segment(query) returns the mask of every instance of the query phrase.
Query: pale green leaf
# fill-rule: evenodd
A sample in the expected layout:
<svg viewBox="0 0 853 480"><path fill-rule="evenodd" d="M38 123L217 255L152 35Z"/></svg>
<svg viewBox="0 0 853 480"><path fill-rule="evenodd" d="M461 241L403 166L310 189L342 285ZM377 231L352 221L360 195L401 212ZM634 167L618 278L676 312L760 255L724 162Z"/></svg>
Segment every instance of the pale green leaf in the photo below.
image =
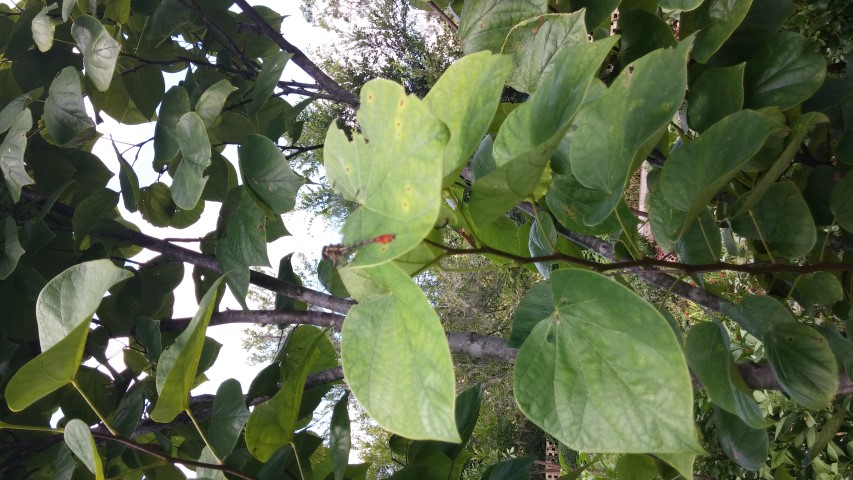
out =
<svg viewBox="0 0 853 480"><path fill-rule="evenodd" d="M61 145L77 143L81 139L89 137L96 126L86 112L83 99L81 83L77 69L69 66L63 69L51 84L48 97L45 103L45 112L44 116L46 129L52 140Z"/></svg>
<svg viewBox="0 0 853 480"><path fill-rule="evenodd" d="M82 420L76 419L72 419L66 425L64 429L64 439L67 446L89 471L94 474L96 480L104 480L104 475L102 461L98 453L96 444L89 428Z"/></svg>
<svg viewBox="0 0 853 480"><path fill-rule="evenodd" d="M204 124L205 128L211 126L221 113L227 99L230 94L238 88L234 86L226 79L222 79L208 88L202 93L197 102L194 109Z"/></svg>
<svg viewBox="0 0 853 480"><path fill-rule="evenodd" d="M283 51L281 51L276 54L266 57L263 62L261 69L255 81L253 97L248 110L249 115L255 115L261 108L272 93L281 77L286 64L293 54Z"/></svg>
<svg viewBox="0 0 853 480"><path fill-rule="evenodd" d="M350 215L342 230L344 243L354 243L385 234L392 234L397 237L388 244L373 244L360 248L350 265L357 266L368 266L390 261L415 247L432 229L439 215L441 186L443 175L443 155L448 136L447 127L431 114L426 105L415 97L406 95L400 85L380 78L366 83L361 92L361 106L357 115L363 134L354 134L352 143L335 125L330 128L325 141L324 160L328 180L334 189L346 198L359 204L359 208Z"/></svg>
<svg viewBox="0 0 853 480"><path fill-rule="evenodd" d="M620 452L701 453L693 425L693 395L687 366L673 331L657 310L626 288L599 274L583 270L559 270L552 273L551 284L556 309L550 317L536 325L519 350L516 362L513 391L520 409L531 420L568 447L581 451Z"/></svg>
<svg viewBox="0 0 853 480"><path fill-rule="evenodd" d="M27 134L32 126L32 116L30 108L26 108L18 114L0 146L0 169L6 182L10 197L16 204L20 199L22 187L35 183L26 171L24 164L24 155L27 145Z"/></svg>
<svg viewBox="0 0 853 480"><path fill-rule="evenodd" d="M56 22L48 16L48 12L57 8L58 4L55 3L45 7L33 18L31 26L33 38L36 45L41 52L46 52L50 50L53 44Z"/></svg>
<svg viewBox="0 0 853 480"><path fill-rule="evenodd" d="M542 78L548 75L554 67L555 55L563 48L588 43L587 38L586 26L583 20L583 12L576 12L569 14L549 14L527 19L513 27L501 49L502 53L511 55L516 66L507 83L516 90L533 94Z"/></svg>
<svg viewBox="0 0 853 480"><path fill-rule="evenodd" d="M441 323L420 288L394 264L388 263L375 267L355 271L373 285L367 290L348 268L342 271L344 283L359 302L349 310L343 326L341 352L344 374L352 392L370 415L385 429L411 439L432 439L458 443L460 439L455 420L455 385L452 361Z"/></svg>
<svg viewBox="0 0 853 480"><path fill-rule="evenodd" d="M26 106L28 99L24 94L13 99L0 110L0 133L3 133L10 129Z"/></svg>
<svg viewBox="0 0 853 480"><path fill-rule="evenodd" d="M77 0L62 0L62 16L63 22L67 21L73 9L77 2Z"/></svg>
<svg viewBox="0 0 853 480"><path fill-rule="evenodd" d="M464 4L457 34L461 40L465 55L482 50L489 50L495 53L499 52L509 32L515 25L524 20L535 16L547 13L547 0L467 0Z"/></svg>
<svg viewBox="0 0 853 480"><path fill-rule="evenodd" d="M156 380L156 385L159 396L155 408L149 413L152 420L163 423L172 421L176 416L189 407L189 393L193 385L205 340L205 333L214 308L217 289L222 280L220 277L210 288L199 303L199 307L186 329L176 338L174 342L162 352L157 365Z"/></svg>
<svg viewBox="0 0 853 480"><path fill-rule="evenodd" d="M222 470L200 467L196 469L196 478L202 480L228 480L223 471ZM198 462L216 465L222 463L209 446L205 446L202 451L198 459Z"/></svg>
<svg viewBox="0 0 853 480"><path fill-rule="evenodd" d="M449 132L449 139L444 152L444 183L456 181L459 168L465 165L479 144L491 122L503 91L504 82L511 70L511 63L508 57L483 52L466 56L452 64L442 75L424 99L425 104L436 118L445 124Z"/></svg>
<svg viewBox="0 0 853 480"><path fill-rule="evenodd" d="M95 87L102 92L106 92L110 85L120 50L120 43L113 39L104 27L96 18L89 15L83 15L76 18L72 26L72 35L79 49L83 54L83 61L86 76L90 79Z"/></svg>
<svg viewBox="0 0 853 480"><path fill-rule="evenodd" d="M293 172L281 150L270 140L264 136L251 134L239 148L238 153L241 174L244 182L248 187L263 203L263 207L269 208L274 214L278 215L291 211L295 206L297 190L306 182L303 178Z"/></svg>
<svg viewBox="0 0 853 480"><path fill-rule="evenodd" d="M177 140L183 157L176 170L171 188L172 198L178 207L185 210L191 210L196 207L207 179L203 172L211 163L211 148L203 120L194 112L188 112L181 117L176 126Z"/></svg>
<svg viewBox="0 0 853 480"><path fill-rule="evenodd" d="M577 129L573 135L570 150L571 171L579 182L589 188L601 190L607 196L588 212L583 221L588 225L595 225L606 219L618 204L628 179L653 146L650 142L655 141L681 105L687 81L686 62L692 38L681 42L677 48L657 50L643 57L625 68L602 96L587 104L577 117Z"/></svg>

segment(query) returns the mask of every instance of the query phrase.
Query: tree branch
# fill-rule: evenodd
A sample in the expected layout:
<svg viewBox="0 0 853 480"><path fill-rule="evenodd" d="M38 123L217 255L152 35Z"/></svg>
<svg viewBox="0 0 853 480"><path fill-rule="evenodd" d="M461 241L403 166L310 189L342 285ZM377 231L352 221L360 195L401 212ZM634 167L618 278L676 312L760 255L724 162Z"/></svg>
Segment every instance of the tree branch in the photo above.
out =
<svg viewBox="0 0 853 480"><path fill-rule="evenodd" d="M448 26L453 32L457 32L459 27L455 23L447 14L432 1L428 1L427 4L433 12L435 12Z"/></svg>
<svg viewBox="0 0 853 480"><path fill-rule="evenodd" d="M359 99L352 93L343 88L314 63L301 51L289 42L277 31L245 0L234 0L240 9L256 24L262 34L272 40L283 50L293 54L291 60L309 75L328 93L337 101L355 107L359 107Z"/></svg>

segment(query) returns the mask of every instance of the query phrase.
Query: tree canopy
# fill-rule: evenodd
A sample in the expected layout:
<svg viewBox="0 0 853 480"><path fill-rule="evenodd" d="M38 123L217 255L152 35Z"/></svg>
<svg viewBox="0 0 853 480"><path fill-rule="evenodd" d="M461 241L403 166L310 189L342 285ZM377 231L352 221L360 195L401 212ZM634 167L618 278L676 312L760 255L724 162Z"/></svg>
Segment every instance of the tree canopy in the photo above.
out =
<svg viewBox="0 0 853 480"><path fill-rule="evenodd" d="M388 62L390 77L343 85L288 40L279 12L244 0L23 0L14 6L0 5L0 306L0 469L7 478L184 478L178 464L208 479L365 479L368 465L348 463L352 442L347 403L352 396L390 436L388 447L401 466L393 478L459 478L474 455L470 449L484 393L479 384L457 389L453 357L483 358L511 364L513 401L524 416L577 456L560 460L567 477L607 475L619 478L842 478L853 471L850 405L853 341L848 336L853 290L853 76L845 66L851 49L840 28L829 29L823 51L785 23L797 7L786 0L681 0L637 1L457 0L386 4L433 12L460 41L463 56L445 68L425 57L376 56L352 61ZM291 168L299 156L318 154L328 187L355 206L341 226L341 244L325 246L315 274L323 289L308 288L284 260L275 277L252 269L271 266L267 245L288 234L281 215L294 209L306 178ZM503 269L522 266L535 275L515 307L510 329L467 320L466 331L447 331L447 305L418 277L437 271ZM222 382L215 395L191 395L220 350L207 329L234 322L295 325L273 359L248 386L233 379ZM345 105L356 115L329 126L321 144L303 142L304 110L311 105ZM118 130L111 133L116 161L93 154L95 143L110 141L99 128L107 116L123 125L148 125L152 138L125 150ZM208 209L218 212L217 224L192 246L152 236L153 227L188 228ZM529 478L534 457L508 458L481 471L484 479ZM328 439L305 427L335 384L348 392L334 404ZM193 280L198 308L193 318L174 318L175 291L187 271ZM250 284L276 294L274 310L249 310L246 300ZM105 347L116 338L127 339L122 371L109 364ZM314 79L312 83L280 80L290 61ZM350 38L384 49L410 47L369 37ZM243 305L242 311L219 307L226 288ZM434 83L406 68L443 71ZM150 261L133 260L144 249L160 254Z"/></svg>

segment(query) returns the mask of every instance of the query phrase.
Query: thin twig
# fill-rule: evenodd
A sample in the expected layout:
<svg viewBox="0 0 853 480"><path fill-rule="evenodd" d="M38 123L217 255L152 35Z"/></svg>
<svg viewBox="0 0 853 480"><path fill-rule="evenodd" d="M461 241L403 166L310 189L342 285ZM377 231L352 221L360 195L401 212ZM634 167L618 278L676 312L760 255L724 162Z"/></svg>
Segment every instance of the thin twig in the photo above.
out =
<svg viewBox="0 0 853 480"><path fill-rule="evenodd" d="M459 27L455 23L447 14L432 1L428 1L427 4L431 9L434 12L444 21L453 32L457 32Z"/></svg>

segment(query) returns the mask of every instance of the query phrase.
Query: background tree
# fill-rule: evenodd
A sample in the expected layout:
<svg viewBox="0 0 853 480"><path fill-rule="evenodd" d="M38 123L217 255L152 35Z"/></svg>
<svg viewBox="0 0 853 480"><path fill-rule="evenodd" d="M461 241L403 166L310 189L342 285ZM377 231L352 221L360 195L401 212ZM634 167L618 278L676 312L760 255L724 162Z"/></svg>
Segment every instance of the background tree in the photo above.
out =
<svg viewBox="0 0 853 480"><path fill-rule="evenodd" d="M844 66L827 78L826 62L802 34L778 30L796 8L783 0L610 2L590 6L489 0L414 5L460 11L455 29L464 53L432 85L411 83L423 99L390 80L372 79L352 93L280 35L281 15L245 1L75 2L28 1L0 11L1 230L0 297L3 306L0 375L0 468L9 478L68 477L180 478L176 464L195 469L199 478L365 478L367 465L347 465L351 442L349 396L390 435L387 448L400 466L394 478L458 478L476 471L473 436L484 401L484 387L457 388L453 354L512 363L512 396L525 417L579 455L562 463L573 474L660 477L726 475L810 478L849 474L850 341L846 335L851 293L850 233L853 229L850 116L853 84ZM268 266L267 243L286 234L280 215L293 209L305 178L294 173L286 155L316 152L318 143L302 144L300 114L314 99L340 102L358 113L327 130L322 149L327 184L356 207L342 225L343 244L327 246L316 274L326 292L306 287L284 267L275 278L250 268ZM542 277L517 301L509 334L470 316L471 331L452 332L433 307L442 305L411 278L480 255L488 268L531 267ZM216 357L220 345L206 337L207 327L230 322L294 325L277 354L244 393L238 381L224 381L215 396L189 395ZM97 124L108 117L129 125L154 125L151 159L140 144L121 153L112 169L99 157ZM188 227L208 208L218 209L218 222L193 250L148 234L153 226ZM276 310L229 310L218 307L226 287L244 304L250 283L277 293ZM310 428L313 414L342 380L348 392L332 408L328 444ZM199 307L192 319L174 318L175 294L189 264ZM649 169L649 211L628 208L625 200L631 177L645 163ZM513 456L485 469L481 478L527 478L534 458ZM124 370L109 366L104 348L113 338L127 338ZM301 66L316 84L280 81L286 62ZM644 249L636 225L649 221L655 248ZM528 98L522 103L502 102L506 85ZM133 258L143 248L161 255L142 263ZM617 35L610 34L611 11L619 6ZM397 65L432 67L417 56ZM167 88L167 73L179 73L184 80ZM328 330L340 332L340 358ZM126 219L138 210L142 227ZM121 192L106 187L114 174Z"/></svg>

